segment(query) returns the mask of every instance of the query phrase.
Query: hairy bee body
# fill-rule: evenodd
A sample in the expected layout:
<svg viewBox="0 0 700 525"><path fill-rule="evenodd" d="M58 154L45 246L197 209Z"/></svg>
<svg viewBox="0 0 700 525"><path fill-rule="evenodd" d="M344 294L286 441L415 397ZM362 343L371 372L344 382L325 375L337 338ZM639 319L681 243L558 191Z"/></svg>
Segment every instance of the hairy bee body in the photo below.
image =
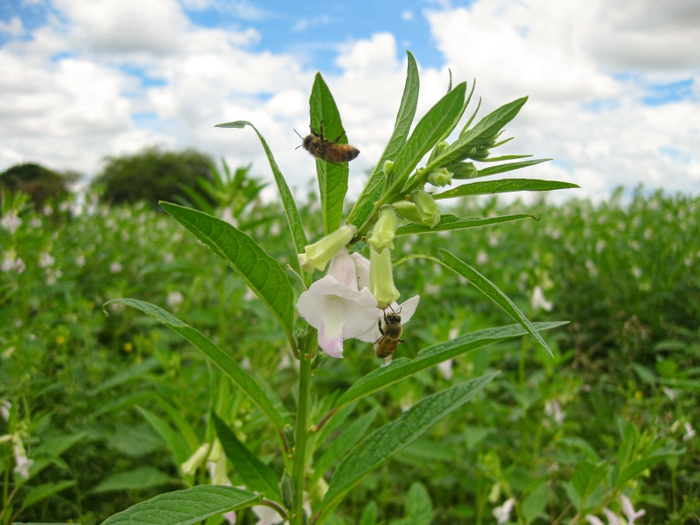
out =
<svg viewBox="0 0 700 525"><path fill-rule="evenodd" d="M359 150L348 144L337 144L338 140L346 133L344 132L333 141L327 140L324 136L323 124L318 135L310 126L310 134L303 138L302 147L314 156L334 164L338 164L348 162L356 158L359 154Z"/></svg>
<svg viewBox="0 0 700 525"><path fill-rule="evenodd" d="M385 366L389 364L399 343L405 342L401 337L403 330L401 323L401 316L395 313L388 314L384 312L384 324L383 328L381 318L378 322L379 330L382 335L374 344L375 355L386 360Z"/></svg>

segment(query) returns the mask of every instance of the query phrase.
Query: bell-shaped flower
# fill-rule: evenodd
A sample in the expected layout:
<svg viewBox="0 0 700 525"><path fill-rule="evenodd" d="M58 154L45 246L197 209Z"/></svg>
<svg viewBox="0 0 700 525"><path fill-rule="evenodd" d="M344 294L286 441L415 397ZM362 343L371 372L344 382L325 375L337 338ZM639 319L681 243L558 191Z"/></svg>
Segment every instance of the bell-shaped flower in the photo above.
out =
<svg viewBox="0 0 700 525"><path fill-rule="evenodd" d="M441 211L432 196L423 190L414 190L411 195L412 200L416 203L417 210L421 218L422 223L432 228L440 222Z"/></svg>
<svg viewBox="0 0 700 525"><path fill-rule="evenodd" d="M328 263L338 252L343 247L348 244L355 234L357 229L352 225L345 225L313 244L306 246L303 254L298 254L298 259L301 267L309 273L313 273L314 268L323 271Z"/></svg>
<svg viewBox="0 0 700 525"><path fill-rule="evenodd" d="M309 289L301 294L297 303L297 311L310 325L318 330L318 344L330 357L343 358L343 340L357 337L369 331L377 321L377 301L368 288L359 289L357 281L367 279L358 273L354 258L350 256L347 249L342 247L332 259L328 272L323 278L311 285Z"/></svg>
<svg viewBox="0 0 700 525"><path fill-rule="evenodd" d="M645 515L646 511L643 509L635 510L631 501L626 495L622 494L621 493L620 498L622 510L626 517L629 525L634 525L635 520Z"/></svg>
<svg viewBox="0 0 700 525"><path fill-rule="evenodd" d="M210 443L203 443L194 453L188 460L181 465L181 469L184 475L194 475L197 470L203 463L209 454L210 448Z"/></svg>
<svg viewBox="0 0 700 525"><path fill-rule="evenodd" d="M372 294L376 299L380 309L385 309L392 303L398 299L400 293L395 286L393 280L391 252L388 248L381 251L376 251L370 244L370 290Z"/></svg>

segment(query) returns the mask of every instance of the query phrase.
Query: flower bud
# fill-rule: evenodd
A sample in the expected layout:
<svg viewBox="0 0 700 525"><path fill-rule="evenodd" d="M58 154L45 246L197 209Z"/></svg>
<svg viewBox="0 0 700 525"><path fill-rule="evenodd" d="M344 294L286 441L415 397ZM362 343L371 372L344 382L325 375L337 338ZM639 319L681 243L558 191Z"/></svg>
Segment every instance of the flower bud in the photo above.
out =
<svg viewBox="0 0 700 525"><path fill-rule="evenodd" d="M453 173L449 171L445 167L431 171L428 177L428 182L435 186L443 187L450 184L453 176Z"/></svg>
<svg viewBox="0 0 700 525"><path fill-rule="evenodd" d="M394 162L389 160L388 160L384 162L383 166L383 170L384 174L388 177L392 171L393 169Z"/></svg>
<svg viewBox="0 0 700 525"><path fill-rule="evenodd" d="M304 254L298 254L298 259L301 267L309 273L313 273L314 268L323 271L328 263L338 251L352 239L356 232L355 226L351 225L345 225L315 243L304 248Z"/></svg>
<svg viewBox="0 0 700 525"><path fill-rule="evenodd" d="M413 222L421 222L422 220L415 203L406 201L401 201L391 204L400 218Z"/></svg>
<svg viewBox="0 0 700 525"><path fill-rule="evenodd" d="M368 242L375 250L380 251L384 250L386 248L394 249L393 240L395 236L395 231L397 227L397 217L393 208L389 206L383 208L379 218L373 230L373 232Z"/></svg>
<svg viewBox="0 0 700 525"><path fill-rule="evenodd" d="M189 459L181 465L182 472L186 475L193 475L201 465L207 457L209 452L210 447L210 443L206 443L202 444Z"/></svg>
<svg viewBox="0 0 700 525"><path fill-rule="evenodd" d="M295 500L294 489L294 483L292 478L289 474L285 468L279 486L283 504L288 509L293 509Z"/></svg>
<svg viewBox="0 0 700 525"><path fill-rule="evenodd" d="M432 162L435 158L439 157L448 147L449 149L449 145L447 142L443 141L443 142L438 143L433 149L429 158L428 163Z"/></svg>
<svg viewBox="0 0 700 525"><path fill-rule="evenodd" d="M432 228L440 222L441 211L432 197L426 192L422 190L414 190L411 195L412 199L415 203L422 223Z"/></svg>
<svg viewBox="0 0 700 525"><path fill-rule="evenodd" d="M400 295L394 284L393 279L391 256L391 250L385 249L380 252L376 251L370 244L370 291L378 303L377 308L382 309L386 309L392 303L397 300Z"/></svg>
<svg viewBox="0 0 700 525"><path fill-rule="evenodd" d="M295 442L295 438L294 431L293 427L289 424L286 424L284 428L283 429L284 434L287 444L290 448L290 449L294 446Z"/></svg>

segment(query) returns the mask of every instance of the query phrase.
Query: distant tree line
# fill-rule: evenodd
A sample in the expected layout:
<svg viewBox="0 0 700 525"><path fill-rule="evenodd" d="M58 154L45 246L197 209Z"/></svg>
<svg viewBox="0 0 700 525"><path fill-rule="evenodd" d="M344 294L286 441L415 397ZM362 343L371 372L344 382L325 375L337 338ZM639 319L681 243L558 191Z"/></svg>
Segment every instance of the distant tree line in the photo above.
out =
<svg viewBox="0 0 700 525"><path fill-rule="evenodd" d="M150 147L134 154L106 158L104 167L90 185L97 190L102 202L110 204L127 204L144 201L158 210L158 200L181 202L191 200L192 191L206 201L213 205L212 196L202 189L202 181L214 183L216 172L212 157L192 149L176 152L164 151L157 147ZM79 174L72 172L57 172L35 163L23 163L11 167L0 174L0 192L22 192L27 194L37 209L48 203L58 203L65 200L71 193L70 185L79 179Z"/></svg>

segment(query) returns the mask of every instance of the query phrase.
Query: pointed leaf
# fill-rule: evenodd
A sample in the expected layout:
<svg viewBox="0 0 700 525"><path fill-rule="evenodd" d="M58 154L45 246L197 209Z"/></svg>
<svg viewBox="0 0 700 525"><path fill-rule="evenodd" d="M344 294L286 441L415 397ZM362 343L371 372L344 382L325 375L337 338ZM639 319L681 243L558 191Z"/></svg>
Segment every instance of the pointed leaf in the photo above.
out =
<svg viewBox="0 0 700 525"><path fill-rule="evenodd" d="M72 480L67 480L54 483L52 482L44 484L31 488L22 503L22 508L25 509L49 497L66 489L76 485L78 481Z"/></svg>
<svg viewBox="0 0 700 525"><path fill-rule="evenodd" d="M473 285L500 307L512 318L523 326L543 347L553 357L552 351L533 325L514 303L493 283L481 274L475 269L446 250L440 248L440 253L443 259L443 263L456 273L468 279L471 284Z"/></svg>
<svg viewBox="0 0 700 525"><path fill-rule="evenodd" d="M385 176L383 171L384 161L393 160L405 144L416 112L419 90L419 77L417 64L411 52L407 50L407 76L402 97L393 132L386 147L374 169L348 218L348 222L359 228L371 215L375 202L379 199L385 183Z"/></svg>
<svg viewBox="0 0 700 525"><path fill-rule="evenodd" d="M424 398L409 409L397 420L381 427L356 446L344 459L336 470L322 504L321 515L360 480L419 437L433 425L464 404L480 391L494 378L496 374L488 374Z"/></svg>
<svg viewBox="0 0 700 525"><path fill-rule="evenodd" d="M236 488L223 486L202 485L193 488L161 494L153 498L135 505L106 519L102 525L191 525L204 520L208 517L256 505L263 496Z"/></svg>
<svg viewBox="0 0 700 525"><path fill-rule="evenodd" d="M199 439L196 434L193 428L178 410L163 399L164 398L159 397L158 402L167 413L173 421L182 435L188 446L190 454L194 453L200 445Z"/></svg>
<svg viewBox="0 0 700 525"><path fill-rule="evenodd" d="M461 218L448 214L442 214L439 222L434 228L417 223L408 223L397 228L396 233L397 236L404 235L430 233L441 231L459 230L479 227L531 218L534 219L532 215L519 213L505 216L482 218Z"/></svg>
<svg viewBox="0 0 700 525"><path fill-rule="evenodd" d="M356 444L365 433L378 413L379 408L375 408L362 416L355 421L346 428L337 439L333 441L329 447L314 465L314 473L308 485L313 486L334 463Z"/></svg>
<svg viewBox="0 0 700 525"><path fill-rule="evenodd" d="M551 159L533 159L531 160L501 164L480 169L474 177L484 177L524 168L550 161ZM482 161L483 162L493 162L498 158L489 158ZM511 156L517 158L527 157L530 155L523 155L521 156ZM498 160L504 160L503 156Z"/></svg>
<svg viewBox="0 0 700 525"><path fill-rule="evenodd" d="M152 467L142 467L130 471L122 472L110 476L101 482L89 492L94 493L102 493L129 490L138 490L168 484L174 481L169 475Z"/></svg>
<svg viewBox="0 0 700 525"><path fill-rule="evenodd" d="M335 403L336 410L354 401L405 379L410 376L450 359L488 345L511 338L519 337L527 333L521 325L510 325L504 327L484 329L459 336L449 341L432 346L421 351L413 361L405 358L394 359L390 366L377 368L353 384ZM538 330L549 330L567 324L566 322L552 322L548 323L534 323Z"/></svg>
<svg viewBox="0 0 700 525"><path fill-rule="evenodd" d="M271 468L258 459L236 436L228 426L217 414L212 412L212 416L216 430L217 435L228 458L233 464L248 489L261 493L270 499L281 502L278 477Z"/></svg>
<svg viewBox="0 0 700 525"><path fill-rule="evenodd" d="M191 456L192 452L184 438L176 432L160 417L148 410L141 407L136 407L146 419L162 437L173 454L174 460L178 467L183 463Z"/></svg>
<svg viewBox="0 0 700 525"><path fill-rule="evenodd" d="M417 125L407 142L396 158L391 175L392 179L391 191L396 188L401 188L422 158L433 148L444 132L452 123L456 114L461 108L464 102L466 83L461 83L448 93L430 109Z"/></svg>
<svg viewBox="0 0 700 525"><path fill-rule="evenodd" d="M278 188L294 244L296 253L303 253L304 247L308 244L301 219L292 194L279 168L269 147L264 138L254 125L247 121L236 121L223 124L219 124L214 127L229 128L242 128L249 125L256 133L263 147L265 152Z"/></svg>
<svg viewBox="0 0 700 525"><path fill-rule="evenodd" d="M552 181L532 179L502 179L493 181L465 184L445 192L433 195L433 199L443 199L474 195L492 194L521 191L549 191L561 189L580 188L575 184L557 181Z"/></svg>
<svg viewBox="0 0 700 525"><path fill-rule="evenodd" d="M256 381L224 351L198 331L184 323L166 311L152 304L134 299L123 298L109 301L104 304L118 303L136 308L158 320L193 344L206 355L229 376L232 380L270 420L277 428L280 433L285 424L282 417Z"/></svg>
<svg viewBox="0 0 700 525"><path fill-rule="evenodd" d="M198 211L169 203L161 202L163 209L230 265L270 310L277 319L286 333L292 347L295 343L292 334L294 318L294 294L287 275L277 261L265 253L253 239L226 222Z"/></svg>
<svg viewBox="0 0 700 525"><path fill-rule="evenodd" d="M326 235L338 229L341 223L344 199L348 188L348 181L349 169L347 163L333 164L317 158L316 163L324 226L324 231ZM322 124L325 139L331 141L338 140L338 144L347 144L348 140L343 128L339 112L332 95L321 74L317 73L310 98L311 125L316 133L320 133Z"/></svg>

